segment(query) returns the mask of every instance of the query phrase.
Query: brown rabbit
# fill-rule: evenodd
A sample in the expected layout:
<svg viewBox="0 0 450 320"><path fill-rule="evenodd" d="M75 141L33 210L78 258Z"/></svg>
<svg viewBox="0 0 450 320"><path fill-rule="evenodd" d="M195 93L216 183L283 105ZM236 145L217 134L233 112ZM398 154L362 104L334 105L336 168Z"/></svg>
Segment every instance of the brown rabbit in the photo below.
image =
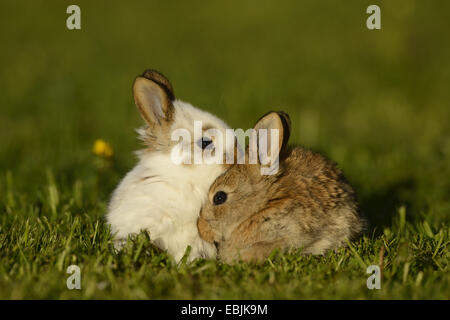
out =
<svg viewBox="0 0 450 320"><path fill-rule="evenodd" d="M260 261L264 259L276 248L283 250L302 248L304 253L321 254L328 250L338 248L345 245L347 240L352 240L365 229L365 221L359 213L353 190L335 164L320 154L300 147L288 148L286 146L290 131L290 118L285 112L271 112L260 118L254 129L279 129L279 169L274 175L261 175L261 164L231 164L226 172L217 178L209 190L208 201L202 208L198 222L199 233L203 239L216 245L219 259L225 262L237 260L249 261L253 260ZM267 141L271 145L270 136ZM246 155L250 154L247 147Z"/></svg>

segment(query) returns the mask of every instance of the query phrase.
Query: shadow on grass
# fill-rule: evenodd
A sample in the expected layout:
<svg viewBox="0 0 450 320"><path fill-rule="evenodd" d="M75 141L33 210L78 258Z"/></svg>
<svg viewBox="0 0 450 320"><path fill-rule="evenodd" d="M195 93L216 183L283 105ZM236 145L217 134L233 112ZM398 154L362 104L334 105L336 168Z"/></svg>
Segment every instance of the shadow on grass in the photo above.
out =
<svg viewBox="0 0 450 320"><path fill-rule="evenodd" d="M399 181L381 190L378 190L374 193L364 195L360 194L359 199L360 207L362 212L369 222L368 233L377 236L382 234L385 227L391 227L394 218L397 214L398 208L403 205L410 209L413 205L411 195L414 193L415 183L413 179L407 179L405 180ZM410 221L413 217L408 213L405 218Z"/></svg>

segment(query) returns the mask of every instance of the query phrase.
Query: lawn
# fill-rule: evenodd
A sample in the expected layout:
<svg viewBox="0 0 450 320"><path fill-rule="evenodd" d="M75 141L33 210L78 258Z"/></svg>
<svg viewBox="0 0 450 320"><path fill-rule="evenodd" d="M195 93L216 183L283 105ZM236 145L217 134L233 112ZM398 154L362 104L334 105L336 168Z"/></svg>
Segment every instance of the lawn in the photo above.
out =
<svg viewBox="0 0 450 320"><path fill-rule="evenodd" d="M228 1L221 3L194 1L134 1L120 2L79 0L82 29L69 31L66 27L66 8L72 1L20 1L0 3L0 242L0 299L11 299L394 299L450 299L450 293L450 200L450 44L448 40L450 1L348 1L340 5L335 1ZM136 162L133 151L142 148L133 130L143 123L133 103L131 88L134 77L147 68L159 69L171 80L177 97L218 115L234 128L250 128L261 115L270 110L284 110L290 114L292 121L291 141L320 152L337 162L355 189L362 211L370 222L370 229L361 239L336 252L321 256L273 253L263 264L224 264L210 260L183 261L179 266L150 244L148 235L142 233L131 239L123 251L116 253L104 217L111 191ZM369 290L366 285L368 265L378 265L382 268L381 290ZM381 7L381 30L368 30L366 9L372 3ZM81 268L81 290L66 289L67 267L74 264ZM102 139L112 146L113 156L105 157L92 153L96 139Z"/></svg>

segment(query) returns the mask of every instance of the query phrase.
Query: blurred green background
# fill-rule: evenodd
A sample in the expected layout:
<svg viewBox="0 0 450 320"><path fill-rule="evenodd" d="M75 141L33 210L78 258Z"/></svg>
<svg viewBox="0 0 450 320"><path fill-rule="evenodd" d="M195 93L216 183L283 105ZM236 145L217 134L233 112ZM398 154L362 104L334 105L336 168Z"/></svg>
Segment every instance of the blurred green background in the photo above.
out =
<svg viewBox="0 0 450 320"><path fill-rule="evenodd" d="M111 192L121 178L136 162L133 152L141 147L133 130L143 123L133 103L131 88L134 78L146 68L153 68L162 72L171 80L177 97L218 115L235 128L249 128L264 113L273 109L282 109L289 113L293 122L291 141L321 152L337 162L355 188L362 207L376 232L390 224L400 205L406 206L406 220L425 219L434 227L449 223L450 165L450 40L450 1L255 1L90 1L1 1L0 6L0 193L4 194L14 180L14 190L21 192L20 201L39 205L51 172L62 191L72 190L75 181L82 181L85 194L83 210L101 218ZM98 171L92 151L93 142L99 138L108 141L114 149L114 166L98 180ZM81 30L68 30L66 9L71 3L81 6ZM381 7L381 30L368 30L366 9L372 3Z"/></svg>
<svg viewBox="0 0 450 320"><path fill-rule="evenodd" d="M140 148L133 129L143 124L132 101L131 86L134 77L147 68L159 69L171 80L177 97L216 114L226 120L232 127L249 128L259 116L271 109L283 109L289 113L293 121L292 141L320 151L338 162L356 188L363 206L378 223L399 203L410 205L416 215L433 207L434 214L443 216L450 208L446 199L449 195L450 115L450 44L448 40L450 3L446 1L375 1L381 8L382 30L366 29L366 8L374 1L284 1L227 1L223 3L199 1L134 1L115 3L108 1L75 1L81 8L82 29L71 31L66 28L66 8L74 1L2 1L0 7L0 93L0 169L12 171L18 188L32 190L46 179L43 168L52 168L58 180L89 179L93 172L91 147L95 139L102 138L112 144L119 170L99 191L105 201L117 181L135 162L132 151Z"/></svg>

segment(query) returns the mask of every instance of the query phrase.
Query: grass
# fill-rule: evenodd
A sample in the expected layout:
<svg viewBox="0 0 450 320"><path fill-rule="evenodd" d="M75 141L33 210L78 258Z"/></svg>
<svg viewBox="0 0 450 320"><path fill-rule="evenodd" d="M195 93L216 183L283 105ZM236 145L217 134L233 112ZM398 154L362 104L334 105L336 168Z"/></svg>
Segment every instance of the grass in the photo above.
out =
<svg viewBox="0 0 450 320"><path fill-rule="evenodd" d="M65 27L67 1L49 5L42 1L0 3L0 62L0 111L0 299L64 298L175 299L317 299L450 299L449 251L450 189L450 116L448 83L450 78L450 44L444 36L450 29L450 23L445 14L450 8L449 2L398 1L394 2L378 1L382 14L382 30L370 32L365 26L367 2L351 1L339 6L333 1L289 1L282 5L272 1L249 1L218 4L193 1L170 4L155 2L118 3L81 1L82 31L69 31ZM132 152L140 147L133 130L142 123L132 102L131 84L135 76L149 67L163 71L173 83L176 95L225 119L232 127L248 128L269 109L284 109L293 119L292 141L321 152L338 162L357 192L361 207L371 223L371 229L363 238L336 252L320 257L275 253L261 265L243 264L227 265L208 260L198 260L177 266L163 253L153 247L145 233L132 238L123 252L115 253L111 248L111 237L103 219L110 194L121 178L136 163ZM383 269L381 290L368 290L366 268L374 263ZM82 290L66 289L67 267L72 264L81 266ZM112 145L114 155L107 158L94 155L91 148L99 137Z"/></svg>

